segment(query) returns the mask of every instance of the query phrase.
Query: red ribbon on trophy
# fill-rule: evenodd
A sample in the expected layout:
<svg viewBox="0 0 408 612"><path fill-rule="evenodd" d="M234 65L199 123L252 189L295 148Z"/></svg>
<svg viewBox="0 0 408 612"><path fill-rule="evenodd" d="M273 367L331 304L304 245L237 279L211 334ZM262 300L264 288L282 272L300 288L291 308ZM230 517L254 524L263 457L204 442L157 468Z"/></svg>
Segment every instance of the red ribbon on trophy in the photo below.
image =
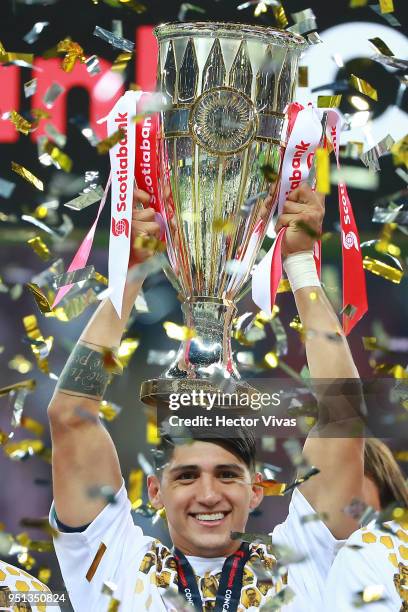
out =
<svg viewBox="0 0 408 612"><path fill-rule="evenodd" d="M342 242L343 288L343 329L347 335L364 315L368 308L365 275L359 235L352 207L345 183L339 183L338 190L339 214L340 218ZM328 128L335 153L337 166L340 169L339 154L339 145L341 125L341 118L338 112L333 109L328 111Z"/></svg>
<svg viewBox="0 0 408 612"><path fill-rule="evenodd" d="M340 220L342 232L343 292L343 328L347 336L367 310L367 300L365 278L358 232L351 204L345 184L340 183L338 187ZM288 194L308 178L313 156L321 138L321 126L316 110L311 107L304 109L295 103L288 108L288 143L283 160L281 184L278 200L278 214L280 214ZM282 262L281 245L287 228L281 228L271 249L254 270L252 278L252 299L266 313L271 313L282 274ZM339 168L339 136L341 125L341 118L337 111L331 109L326 111L328 116L327 123ZM314 254L315 262L319 277L321 264L321 244L319 240L315 243ZM264 278L269 278L269 286L265 285Z"/></svg>

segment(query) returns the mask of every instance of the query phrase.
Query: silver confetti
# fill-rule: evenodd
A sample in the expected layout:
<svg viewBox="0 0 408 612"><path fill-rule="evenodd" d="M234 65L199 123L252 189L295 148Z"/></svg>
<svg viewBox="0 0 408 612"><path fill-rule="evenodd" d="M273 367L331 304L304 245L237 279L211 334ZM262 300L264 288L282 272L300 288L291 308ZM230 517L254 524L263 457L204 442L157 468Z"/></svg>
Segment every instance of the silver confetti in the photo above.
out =
<svg viewBox="0 0 408 612"><path fill-rule="evenodd" d="M34 44L32 43L36 42L44 28L48 26L50 22L39 22L35 23L31 30L23 37L23 40L29 44Z"/></svg>
<svg viewBox="0 0 408 612"><path fill-rule="evenodd" d="M244 10L260 3L260 0L250 0L237 6L237 10ZM282 4L277 0L264 0L263 3L264 4L268 6L279 6Z"/></svg>
<svg viewBox="0 0 408 612"><path fill-rule="evenodd" d="M389 135L384 138L373 147L364 153L360 157L361 161L372 171L376 172L380 170L380 166L378 160L382 156L389 151L395 142L393 138Z"/></svg>
<svg viewBox="0 0 408 612"><path fill-rule="evenodd" d="M25 83L24 84L24 92L25 98L28 98L35 94L37 87L38 81L36 77Z"/></svg>
<svg viewBox="0 0 408 612"><path fill-rule="evenodd" d="M85 62L86 68L88 72L91 76L95 76L101 72L101 67L99 62L99 58L95 55L93 55L88 58L87 58Z"/></svg>
<svg viewBox="0 0 408 612"><path fill-rule="evenodd" d="M406 70L408 67L408 60L404 60L399 58L391 57L387 56L383 54L375 54L371 59L383 65L386 65L397 69Z"/></svg>
<svg viewBox="0 0 408 612"><path fill-rule="evenodd" d="M176 351L174 350L167 351L155 350L149 350L147 357L147 364L151 365L155 365L164 366L169 365L175 359L176 355Z"/></svg>
<svg viewBox="0 0 408 612"><path fill-rule="evenodd" d="M384 208L377 206L374 209L374 213L372 219L373 222L382 224L387 223L396 223L400 225L408 225L408 210L402 210L404 205L394 206L390 205L388 208Z"/></svg>
<svg viewBox="0 0 408 612"><path fill-rule="evenodd" d="M82 210L93 204L98 201L103 197L104 191L102 187L98 186L94 189L91 189L85 193L81 194L75 198L64 204L64 206L74 210Z"/></svg>
<svg viewBox="0 0 408 612"><path fill-rule="evenodd" d="M16 184L5 179L0 178L0 196L4 198L9 198L12 194L16 186Z"/></svg>
<svg viewBox="0 0 408 612"><path fill-rule="evenodd" d="M322 39L317 32L313 32L309 34L307 34L307 39L309 44L311 45L323 43L323 41Z"/></svg>
<svg viewBox="0 0 408 612"><path fill-rule="evenodd" d="M139 464L143 471L146 475L154 474L154 468L142 453L138 453L137 458Z"/></svg>
<svg viewBox="0 0 408 612"><path fill-rule="evenodd" d="M65 88L55 81L47 90L43 98L43 102L46 107L50 109L53 105L58 97L65 91Z"/></svg>
<svg viewBox="0 0 408 612"><path fill-rule="evenodd" d="M50 138L56 143L58 147L62 148L65 146L67 139L66 135L59 132L57 128L50 122L48 122L45 126L45 131Z"/></svg>
<svg viewBox="0 0 408 612"><path fill-rule="evenodd" d="M275 610L281 610L282 605L286 605L292 601L295 597L295 592L288 586L286 586L270 599L261 606L260 611L265 612Z"/></svg>
<svg viewBox="0 0 408 612"><path fill-rule="evenodd" d="M94 273L95 269L93 265L90 265L83 268L69 272L64 273L53 278L52 285L55 290L63 286L77 283L88 280Z"/></svg>
<svg viewBox="0 0 408 612"><path fill-rule="evenodd" d="M206 10L199 6L188 3L182 3L178 14L178 21L183 22L185 19L186 15L188 11L193 11L197 13L204 14L206 13Z"/></svg>
<svg viewBox="0 0 408 612"><path fill-rule="evenodd" d="M128 52L132 53L134 49L134 43L122 37L118 36L111 32L99 26L96 26L93 34L98 37L112 45L114 47L122 50Z"/></svg>
<svg viewBox="0 0 408 612"><path fill-rule="evenodd" d="M123 27L122 20L114 19L112 21L112 31L114 35L118 37L123 38Z"/></svg>

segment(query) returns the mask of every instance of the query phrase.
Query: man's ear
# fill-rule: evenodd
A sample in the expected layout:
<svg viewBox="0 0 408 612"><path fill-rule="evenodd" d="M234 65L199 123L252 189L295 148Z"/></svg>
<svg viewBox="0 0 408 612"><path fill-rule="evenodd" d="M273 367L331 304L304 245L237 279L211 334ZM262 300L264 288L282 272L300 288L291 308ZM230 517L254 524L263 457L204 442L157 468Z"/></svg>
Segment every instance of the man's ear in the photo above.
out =
<svg viewBox="0 0 408 612"><path fill-rule="evenodd" d="M252 486L250 505L250 509L252 510L258 507L262 501L264 496L264 492L263 487L259 486L253 485ZM259 482L263 480L262 474L260 472L256 472L253 481L254 483Z"/></svg>
<svg viewBox="0 0 408 612"><path fill-rule="evenodd" d="M147 478L147 486L149 499L151 503L156 510L163 508L164 505L161 499L161 493L160 482L159 478L155 475L149 475Z"/></svg>

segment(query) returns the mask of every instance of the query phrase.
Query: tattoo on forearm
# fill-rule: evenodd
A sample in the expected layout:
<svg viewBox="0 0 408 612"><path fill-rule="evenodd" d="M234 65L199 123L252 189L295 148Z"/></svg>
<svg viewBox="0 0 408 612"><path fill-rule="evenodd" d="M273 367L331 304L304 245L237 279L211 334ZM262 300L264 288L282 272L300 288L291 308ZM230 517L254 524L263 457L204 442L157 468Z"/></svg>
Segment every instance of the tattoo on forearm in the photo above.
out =
<svg viewBox="0 0 408 612"><path fill-rule="evenodd" d="M66 392L72 395L87 396L96 399L101 399L104 394L110 378L109 373L104 369L103 357L102 353L94 350L84 344L78 343L72 352L59 378L57 389L61 392Z"/></svg>

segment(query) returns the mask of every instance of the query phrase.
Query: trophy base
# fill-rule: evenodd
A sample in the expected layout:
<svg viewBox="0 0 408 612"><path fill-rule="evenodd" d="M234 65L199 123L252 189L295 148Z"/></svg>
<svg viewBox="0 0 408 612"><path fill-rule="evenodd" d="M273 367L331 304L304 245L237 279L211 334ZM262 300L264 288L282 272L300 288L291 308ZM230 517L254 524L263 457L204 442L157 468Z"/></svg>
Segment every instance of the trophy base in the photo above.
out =
<svg viewBox="0 0 408 612"><path fill-rule="evenodd" d="M158 378L145 381L141 384L140 399L146 404L152 406L168 406L169 402L169 398L171 394L180 394L185 393L191 395L193 391L213 394L219 392L221 397L236 394L239 401L228 404L215 404L215 408L240 408L239 397L243 395L251 396L253 393L257 393L256 389L243 380L228 379L228 388L220 389L215 382L208 379L166 379Z"/></svg>

